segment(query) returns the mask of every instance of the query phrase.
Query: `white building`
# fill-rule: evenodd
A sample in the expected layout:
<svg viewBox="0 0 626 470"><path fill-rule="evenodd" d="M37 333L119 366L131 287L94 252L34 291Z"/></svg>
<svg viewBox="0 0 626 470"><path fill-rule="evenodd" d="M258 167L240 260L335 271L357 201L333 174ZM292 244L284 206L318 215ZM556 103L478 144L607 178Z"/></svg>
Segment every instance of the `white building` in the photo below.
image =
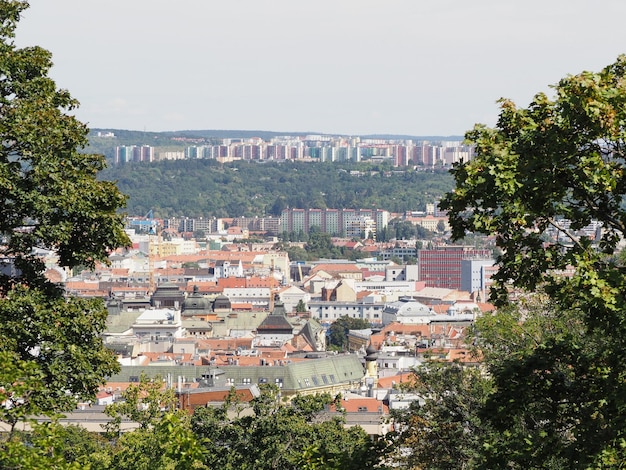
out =
<svg viewBox="0 0 626 470"><path fill-rule="evenodd" d="M270 288L223 288L223 295L227 297L233 303L248 303L259 308L267 308L269 305L271 292Z"/></svg>
<svg viewBox="0 0 626 470"><path fill-rule="evenodd" d="M244 277L244 273L243 266L241 260L233 260L232 262L227 260L218 260L215 264L215 269L214 273L216 278L240 277Z"/></svg>
<svg viewBox="0 0 626 470"><path fill-rule="evenodd" d="M382 314L385 304L381 302L375 302L370 298L352 302L330 301L311 301L308 306L312 316L317 319L322 323L331 323L344 316L366 320L373 324L380 324L382 321Z"/></svg>
<svg viewBox="0 0 626 470"><path fill-rule="evenodd" d="M405 324L428 324L436 317L436 313L426 305L412 299L405 298L386 305L382 313L382 318L383 326L393 322L399 322Z"/></svg>
<svg viewBox="0 0 626 470"><path fill-rule="evenodd" d="M139 315L132 326L132 334L141 342L150 345L149 349L152 351L166 351L171 348L175 339L184 337L184 330L182 326L180 311L172 309L151 309L145 311Z"/></svg>

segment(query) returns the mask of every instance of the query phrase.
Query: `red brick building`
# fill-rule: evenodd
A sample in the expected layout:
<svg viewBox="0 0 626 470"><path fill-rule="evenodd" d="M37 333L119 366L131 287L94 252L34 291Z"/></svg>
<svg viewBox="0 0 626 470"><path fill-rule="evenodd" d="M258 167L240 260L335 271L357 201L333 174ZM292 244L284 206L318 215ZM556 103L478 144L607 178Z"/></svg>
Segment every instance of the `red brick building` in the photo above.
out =
<svg viewBox="0 0 626 470"><path fill-rule="evenodd" d="M431 249L424 249L418 250L419 280L424 282L427 287L438 287L459 290L461 289L461 261L472 259L490 259L492 255L491 251L487 249L478 249L471 246L444 246Z"/></svg>

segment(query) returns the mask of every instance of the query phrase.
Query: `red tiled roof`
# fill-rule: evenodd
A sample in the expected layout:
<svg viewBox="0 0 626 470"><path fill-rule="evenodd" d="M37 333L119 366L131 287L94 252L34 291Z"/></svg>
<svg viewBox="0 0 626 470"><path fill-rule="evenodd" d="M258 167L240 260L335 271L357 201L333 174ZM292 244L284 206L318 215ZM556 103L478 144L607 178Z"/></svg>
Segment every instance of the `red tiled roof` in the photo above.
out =
<svg viewBox="0 0 626 470"><path fill-rule="evenodd" d="M221 278L217 280L217 285L222 288L246 288L246 278L242 277L228 277L226 278Z"/></svg>
<svg viewBox="0 0 626 470"><path fill-rule="evenodd" d="M361 272L360 268L356 264L346 263L323 263L315 266L310 272L311 275L321 270L330 273L348 273Z"/></svg>
<svg viewBox="0 0 626 470"><path fill-rule="evenodd" d="M384 377L378 379L378 385L377 383L378 388L389 389L393 388L393 386L401 383L405 383L410 382L414 375L412 372L404 372L399 374L391 376Z"/></svg>
<svg viewBox="0 0 626 470"><path fill-rule="evenodd" d="M383 413L385 414L389 412L389 407L382 402L374 398L362 398L350 398L349 400L341 399L341 407L348 413L368 412L371 413ZM331 404L331 411L336 411L336 407Z"/></svg>

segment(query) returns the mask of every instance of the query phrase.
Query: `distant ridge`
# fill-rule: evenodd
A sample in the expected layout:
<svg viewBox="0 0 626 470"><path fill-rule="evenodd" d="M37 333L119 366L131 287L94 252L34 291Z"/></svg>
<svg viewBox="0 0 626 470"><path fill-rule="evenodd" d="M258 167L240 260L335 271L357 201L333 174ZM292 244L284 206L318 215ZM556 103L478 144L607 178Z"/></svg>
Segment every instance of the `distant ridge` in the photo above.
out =
<svg viewBox="0 0 626 470"><path fill-rule="evenodd" d="M464 136L427 136L405 135L383 134L349 134L335 133L331 134L312 131L298 132L274 131L252 130L193 130L159 131L159 132L135 130L104 128L92 128L90 133L101 132L112 132L117 135L121 135L137 134L145 136L161 136L167 138L179 137L194 138L202 138L206 139L213 138L225 139L258 137L265 140L279 136L303 136L310 135L341 136L358 137L366 139L402 140L433 141L460 141L464 139Z"/></svg>
<svg viewBox="0 0 626 470"><path fill-rule="evenodd" d="M398 140L406 140L429 141L464 141L464 136L417 136L405 135L383 134L371 134L369 135L359 135L359 137L366 139Z"/></svg>

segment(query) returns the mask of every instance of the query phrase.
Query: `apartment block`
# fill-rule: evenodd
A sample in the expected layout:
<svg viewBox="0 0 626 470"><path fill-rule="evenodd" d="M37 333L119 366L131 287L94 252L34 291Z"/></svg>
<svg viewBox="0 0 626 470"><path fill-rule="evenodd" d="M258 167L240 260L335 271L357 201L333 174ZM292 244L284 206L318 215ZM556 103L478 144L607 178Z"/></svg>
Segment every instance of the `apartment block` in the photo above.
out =
<svg viewBox="0 0 626 470"><path fill-rule="evenodd" d="M379 209L297 209L289 208L284 210L281 215L281 232L301 232L308 233L313 226L318 227L322 232L340 236L357 236L356 231L360 236L363 232L375 234L387 226L389 218L389 212Z"/></svg>

